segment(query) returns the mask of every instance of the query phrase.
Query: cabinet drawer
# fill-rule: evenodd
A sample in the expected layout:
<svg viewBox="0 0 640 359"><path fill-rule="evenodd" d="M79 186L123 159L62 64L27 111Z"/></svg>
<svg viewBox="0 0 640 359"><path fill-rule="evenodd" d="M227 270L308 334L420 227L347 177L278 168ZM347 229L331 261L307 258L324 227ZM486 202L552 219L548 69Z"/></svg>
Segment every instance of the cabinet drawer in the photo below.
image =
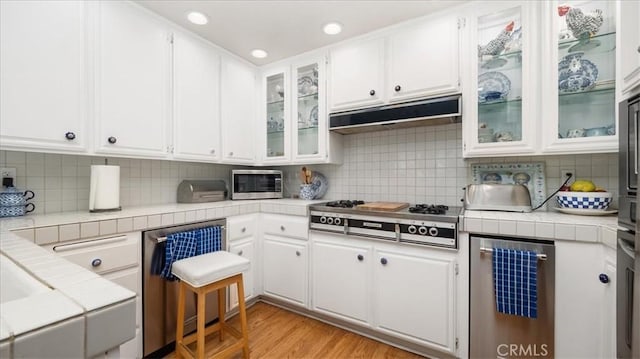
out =
<svg viewBox="0 0 640 359"><path fill-rule="evenodd" d="M241 216L239 217L234 217L228 218L227 223L228 232L227 233L227 240L232 241L238 239L245 238L251 236L255 233L256 216Z"/></svg>
<svg viewBox="0 0 640 359"><path fill-rule="evenodd" d="M138 259L139 241L136 237L118 236L108 238L63 245L54 246L53 249L57 254L87 269L99 274L138 265Z"/></svg>
<svg viewBox="0 0 640 359"><path fill-rule="evenodd" d="M264 214L263 232L275 235L291 237L306 240L308 239L308 218L299 216L290 216L270 214Z"/></svg>

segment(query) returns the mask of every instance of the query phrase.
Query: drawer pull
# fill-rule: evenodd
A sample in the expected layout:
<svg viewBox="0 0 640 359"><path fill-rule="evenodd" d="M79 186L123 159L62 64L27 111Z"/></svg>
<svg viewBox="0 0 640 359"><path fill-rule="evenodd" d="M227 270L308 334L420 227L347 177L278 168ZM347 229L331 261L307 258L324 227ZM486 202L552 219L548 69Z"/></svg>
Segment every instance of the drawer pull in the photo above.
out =
<svg viewBox="0 0 640 359"><path fill-rule="evenodd" d="M102 260L99 258L97 258L92 260L91 264L93 267L97 267L101 265L102 264Z"/></svg>
<svg viewBox="0 0 640 359"><path fill-rule="evenodd" d="M383 257L380 261L382 265L386 265L388 262L388 260L387 259Z"/></svg>
<svg viewBox="0 0 640 359"><path fill-rule="evenodd" d="M245 233L246 231L246 227L243 227L241 230L242 233Z"/></svg>
<svg viewBox="0 0 640 359"><path fill-rule="evenodd" d="M238 253L239 256L242 256L243 255L243 251L241 249Z"/></svg>
<svg viewBox="0 0 640 359"><path fill-rule="evenodd" d="M99 246L104 244L117 242L126 240L128 236L120 236L105 238L103 239L91 240L70 244L54 246L53 249L56 252L62 252L77 249L89 247Z"/></svg>
<svg viewBox="0 0 640 359"><path fill-rule="evenodd" d="M296 256L300 256L301 254L301 252L297 250L296 252Z"/></svg>
<svg viewBox="0 0 640 359"><path fill-rule="evenodd" d="M281 225L280 227L281 231L285 231L285 227Z"/></svg>

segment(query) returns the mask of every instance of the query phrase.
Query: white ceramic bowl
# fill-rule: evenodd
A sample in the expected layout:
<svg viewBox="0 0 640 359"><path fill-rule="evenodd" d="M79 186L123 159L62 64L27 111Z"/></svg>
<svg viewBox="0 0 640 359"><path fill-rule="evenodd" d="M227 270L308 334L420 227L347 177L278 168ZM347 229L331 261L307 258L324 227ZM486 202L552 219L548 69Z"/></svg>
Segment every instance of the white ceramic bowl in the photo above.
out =
<svg viewBox="0 0 640 359"><path fill-rule="evenodd" d="M559 191L556 197L558 205L564 208L585 209L606 210L609 206L613 198L612 194L608 192L581 192Z"/></svg>

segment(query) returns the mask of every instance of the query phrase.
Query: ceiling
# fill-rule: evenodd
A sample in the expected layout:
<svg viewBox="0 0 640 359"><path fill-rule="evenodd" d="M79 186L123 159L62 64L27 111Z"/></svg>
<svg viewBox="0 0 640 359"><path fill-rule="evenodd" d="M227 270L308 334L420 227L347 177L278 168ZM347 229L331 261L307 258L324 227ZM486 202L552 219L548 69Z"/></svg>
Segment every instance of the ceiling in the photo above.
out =
<svg viewBox="0 0 640 359"><path fill-rule="evenodd" d="M254 0L250 1L182 0L136 0L139 4L184 27L237 55L257 65L263 65L331 44L387 26L424 15L465 2L440 0L350 1L290 0L286 1ZM205 25L194 25L186 20L186 14L192 11L200 11L209 17L209 23ZM344 25L342 33L332 36L324 34L322 30L323 25L332 21L336 21ZM267 50L269 57L262 59L253 58L249 53L256 48Z"/></svg>

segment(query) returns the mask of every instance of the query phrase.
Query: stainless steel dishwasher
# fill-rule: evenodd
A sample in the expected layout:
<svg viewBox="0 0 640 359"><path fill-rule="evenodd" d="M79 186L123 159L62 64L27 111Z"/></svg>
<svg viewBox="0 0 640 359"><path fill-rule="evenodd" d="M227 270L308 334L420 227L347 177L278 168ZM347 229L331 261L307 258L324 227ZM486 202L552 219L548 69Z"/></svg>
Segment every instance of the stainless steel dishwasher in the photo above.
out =
<svg viewBox="0 0 640 359"><path fill-rule="evenodd" d="M489 236L470 235L470 358L488 358L531 357L554 358L554 308L555 274L555 248L552 241L520 239ZM534 251L537 255L537 319L501 313L497 312L494 288L492 253L494 248L501 248Z"/></svg>
<svg viewBox="0 0 640 359"><path fill-rule="evenodd" d="M142 250L143 262L143 339L143 357L161 357L174 350L177 310L178 282L172 282L152 273L153 257L154 250L159 246L163 246L163 242L169 234L201 228L215 226L222 226L222 248L226 250L226 219L214 220L162 228L143 232ZM185 322L185 334L196 330L196 294L186 297ZM206 301L206 324L217 319L217 296L215 292L208 295Z"/></svg>

